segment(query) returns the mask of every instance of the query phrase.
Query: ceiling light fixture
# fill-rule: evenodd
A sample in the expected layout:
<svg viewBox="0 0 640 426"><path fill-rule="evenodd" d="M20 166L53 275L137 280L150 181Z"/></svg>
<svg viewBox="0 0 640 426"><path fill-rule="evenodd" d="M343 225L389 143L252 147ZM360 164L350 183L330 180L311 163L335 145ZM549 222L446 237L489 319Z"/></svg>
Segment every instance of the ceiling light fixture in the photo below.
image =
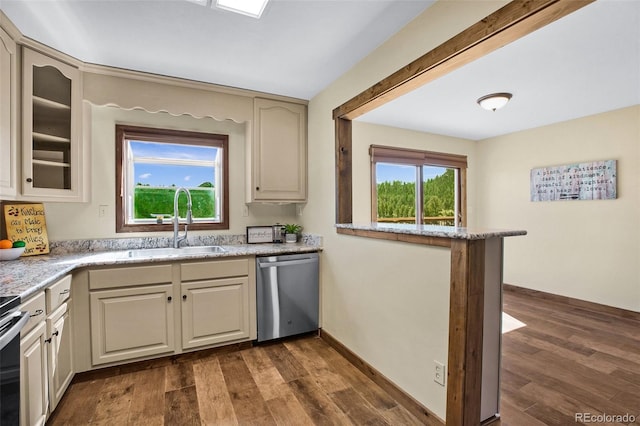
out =
<svg viewBox="0 0 640 426"><path fill-rule="evenodd" d="M512 97L511 93L502 92L504 93L495 93L486 95L479 98L477 102L482 108L486 110L495 111L505 106L509 101Z"/></svg>
<svg viewBox="0 0 640 426"><path fill-rule="evenodd" d="M216 0L216 7L227 10L249 16L259 19L261 16L267 4L268 0Z"/></svg>

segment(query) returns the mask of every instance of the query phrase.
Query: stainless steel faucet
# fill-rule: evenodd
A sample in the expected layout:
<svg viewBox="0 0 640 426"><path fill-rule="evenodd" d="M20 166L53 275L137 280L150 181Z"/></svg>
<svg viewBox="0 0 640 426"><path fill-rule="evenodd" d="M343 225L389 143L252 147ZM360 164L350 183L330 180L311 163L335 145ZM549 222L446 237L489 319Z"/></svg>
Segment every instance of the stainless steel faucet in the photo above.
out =
<svg viewBox="0 0 640 426"><path fill-rule="evenodd" d="M192 210L192 199L189 190L183 187L180 187L176 189L174 197L173 229L174 232L173 245L174 248L179 248L181 241L187 240L187 229L188 225L193 223ZM178 201L180 192L185 192L187 196L187 206L186 219L184 229L184 234L181 238L179 235L179 222Z"/></svg>

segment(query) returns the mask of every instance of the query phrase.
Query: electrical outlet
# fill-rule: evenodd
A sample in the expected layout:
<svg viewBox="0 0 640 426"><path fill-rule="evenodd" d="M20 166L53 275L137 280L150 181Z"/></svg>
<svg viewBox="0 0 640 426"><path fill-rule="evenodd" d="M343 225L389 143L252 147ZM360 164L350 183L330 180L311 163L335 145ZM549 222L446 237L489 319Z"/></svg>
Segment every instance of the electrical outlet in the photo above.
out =
<svg viewBox="0 0 640 426"><path fill-rule="evenodd" d="M434 361L434 381L439 384L443 386L445 386L446 378L446 369L445 365L437 361Z"/></svg>
<svg viewBox="0 0 640 426"><path fill-rule="evenodd" d="M296 207L298 217L299 216L303 216L303 207L302 205L297 205Z"/></svg>
<svg viewBox="0 0 640 426"><path fill-rule="evenodd" d="M243 207L242 213L243 217L248 217L249 215L249 209L247 205L245 204Z"/></svg>
<svg viewBox="0 0 640 426"><path fill-rule="evenodd" d="M106 216L106 212L108 207L107 205L99 205L98 217L100 217L101 218Z"/></svg>

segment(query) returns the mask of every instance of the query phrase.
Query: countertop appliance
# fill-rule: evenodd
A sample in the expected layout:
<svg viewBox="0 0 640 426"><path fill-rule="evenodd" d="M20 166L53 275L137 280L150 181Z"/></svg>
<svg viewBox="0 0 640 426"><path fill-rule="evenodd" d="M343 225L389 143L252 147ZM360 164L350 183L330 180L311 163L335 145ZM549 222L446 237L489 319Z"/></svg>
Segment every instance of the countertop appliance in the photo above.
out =
<svg viewBox="0 0 640 426"><path fill-rule="evenodd" d="M260 257L256 257L257 313L257 340L260 342L317 330L319 323L319 257L317 252L311 253Z"/></svg>
<svg viewBox="0 0 640 426"><path fill-rule="evenodd" d="M21 299L15 296L7 297L2 296L0 300L0 424L4 426L19 425L20 397L20 332L29 320L29 313L17 310Z"/></svg>

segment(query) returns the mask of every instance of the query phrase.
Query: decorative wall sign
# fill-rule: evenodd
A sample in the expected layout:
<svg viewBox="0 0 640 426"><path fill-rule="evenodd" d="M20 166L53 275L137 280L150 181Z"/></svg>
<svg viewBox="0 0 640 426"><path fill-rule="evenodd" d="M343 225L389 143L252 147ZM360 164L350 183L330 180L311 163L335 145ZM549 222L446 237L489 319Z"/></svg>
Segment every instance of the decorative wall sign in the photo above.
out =
<svg viewBox="0 0 640 426"><path fill-rule="evenodd" d="M20 240L26 243L24 252L21 256L29 256L49 253L49 244L46 227L44 207L41 203L36 204L3 204L7 238L12 241L16 241Z"/></svg>
<svg viewBox="0 0 640 426"><path fill-rule="evenodd" d="M586 163L581 163L550 167L531 169L530 186L531 201L581 200L613 199L617 198L617 181L616 160L606 160Z"/></svg>
<svg viewBox="0 0 640 426"><path fill-rule="evenodd" d="M247 244L260 243L273 243L273 226L247 226Z"/></svg>

